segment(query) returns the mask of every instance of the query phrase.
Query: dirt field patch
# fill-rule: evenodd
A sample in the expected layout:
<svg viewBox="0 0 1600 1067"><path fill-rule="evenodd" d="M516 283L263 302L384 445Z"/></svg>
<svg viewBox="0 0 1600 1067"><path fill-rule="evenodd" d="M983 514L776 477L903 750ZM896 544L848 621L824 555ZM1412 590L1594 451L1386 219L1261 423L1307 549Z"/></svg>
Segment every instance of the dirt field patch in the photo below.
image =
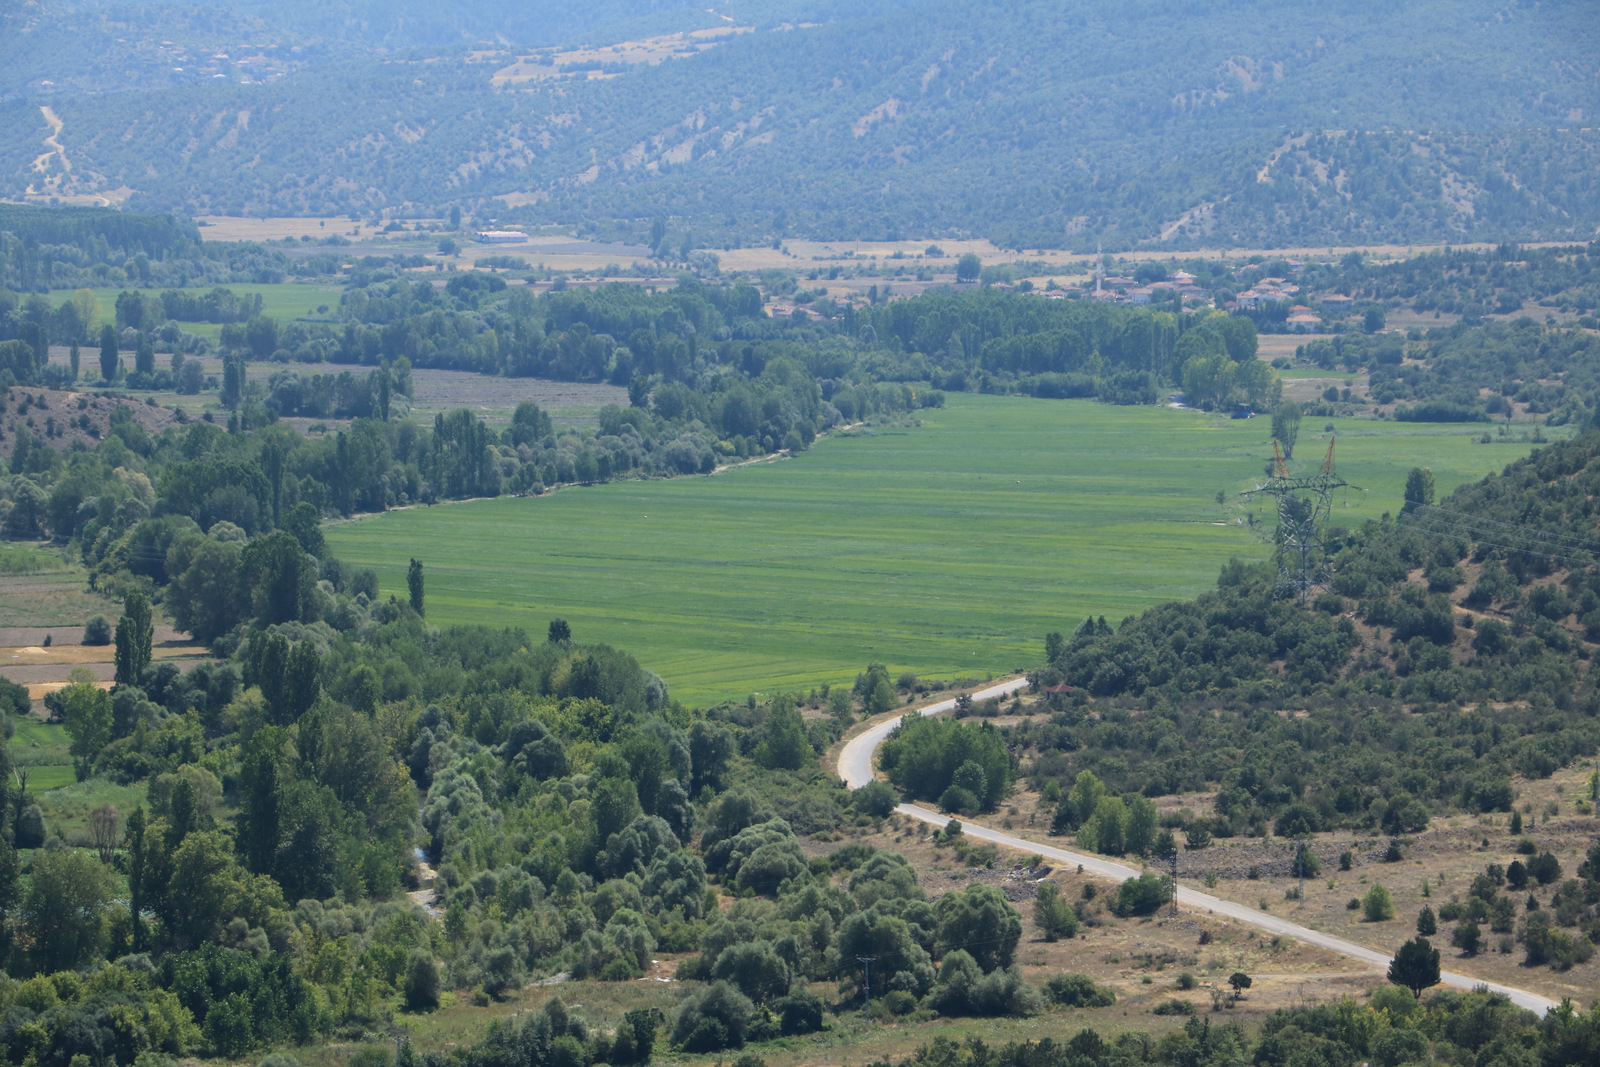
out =
<svg viewBox="0 0 1600 1067"><path fill-rule="evenodd" d="M84 669L103 687L109 687L115 675L114 645L88 646L80 644L81 628L8 627L0 630L0 638L48 633L52 635L52 645L37 644L0 646L0 676L27 687L31 700L42 700L44 695L64 687L75 669ZM163 624L155 628L152 658L156 661L176 661L183 670L211 657L207 649ZM112 611L103 613L113 618L117 613L112 604ZM59 644L53 635L64 630Z"/></svg>
<svg viewBox="0 0 1600 1067"><path fill-rule="evenodd" d="M506 378L459 371L424 369L411 372L414 386L413 414L431 419L434 414L465 407L489 423L508 423L517 405L527 400L537 403L559 424L575 425L592 422L600 407L610 404L626 406L628 402L627 389L599 383L568 383L526 378Z"/></svg>

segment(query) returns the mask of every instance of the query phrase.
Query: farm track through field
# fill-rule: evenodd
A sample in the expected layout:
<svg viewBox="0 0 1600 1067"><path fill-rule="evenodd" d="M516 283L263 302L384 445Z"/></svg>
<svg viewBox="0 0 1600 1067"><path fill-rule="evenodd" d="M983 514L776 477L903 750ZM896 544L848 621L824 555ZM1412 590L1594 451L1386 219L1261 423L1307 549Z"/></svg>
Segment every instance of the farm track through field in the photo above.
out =
<svg viewBox="0 0 1600 1067"><path fill-rule="evenodd" d="M1354 958L1386 971L1392 957L1381 951L1325 933L1180 885L1176 895L1180 906L1207 911L1276 935L1286 936ZM969 822L962 823L962 835L1024 852L1031 852L1058 863L1078 864L1086 873L1118 881L1139 876L1139 869L1089 853L1084 853ZM898 723L900 716L893 715L871 726L846 743L838 756L837 772L851 790L858 789L875 780L874 754ZM1455 972L1441 971L1442 984L1467 990L1482 986L1507 996L1516 1005L1542 1015L1558 1007L1554 1000L1529 990L1498 984ZM917 804L898 804L895 812L943 828L950 820L950 816ZM972 693L974 702L1007 696L1027 686L1027 678L1015 678ZM953 710L954 698L913 709L925 717Z"/></svg>

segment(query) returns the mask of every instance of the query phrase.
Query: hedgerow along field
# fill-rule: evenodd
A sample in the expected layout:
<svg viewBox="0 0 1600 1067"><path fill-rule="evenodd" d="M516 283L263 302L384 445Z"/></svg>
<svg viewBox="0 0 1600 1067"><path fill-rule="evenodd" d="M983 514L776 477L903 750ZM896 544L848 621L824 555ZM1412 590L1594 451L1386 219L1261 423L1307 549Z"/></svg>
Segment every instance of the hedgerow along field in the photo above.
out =
<svg viewBox="0 0 1600 1067"><path fill-rule="evenodd" d="M1271 502L1242 503L1237 494L1255 485L1271 452L1269 419L1236 420L1165 408L1119 408L1088 402L951 394L944 409L921 412L922 425L823 440L796 458L700 477L579 487L536 498L505 498L408 509L330 525L327 540L341 559L377 570L382 589L404 596L409 558L425 562L428 622L522 627L542 641L550 617L567 618L577 638L625 648L667 681L675 697L691 704L848 681L871 661L940 678L1005 672L1037 663L1046 631L1072 629L1088 614L1115 621L1166 600L1189 597L1209 587L1228 558L1270 558ZM1336 419L1338 470L1356 487L1335 500L1334 520L1349 523L1399 510L1409 468L1431 466L1440 496L1527 453L1529 444L1472 444L1484 428ZM1325 418L1304 421L1294 467L1314 470L1326 450Z"/></svg>

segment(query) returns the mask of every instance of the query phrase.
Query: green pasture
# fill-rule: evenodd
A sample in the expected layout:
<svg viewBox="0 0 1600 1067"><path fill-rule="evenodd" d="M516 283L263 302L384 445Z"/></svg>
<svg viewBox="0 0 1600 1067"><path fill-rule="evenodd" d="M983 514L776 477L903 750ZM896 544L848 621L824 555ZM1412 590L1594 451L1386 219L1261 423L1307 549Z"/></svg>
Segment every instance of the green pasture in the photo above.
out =
<svg viewBox="0 0 1600 1067"><path fill-rule="evenodd" d="M1039 662L1045 632L1072 629L1088 614L1118 620L1163 601L1190 596L1210 586L1228 557L1268 558L1268 535L1271 506L1238 499L1260 476L1269 453L1269 419L1233 420L1163 408L1119 408L1094 403L951 394L946 409L924 412L922 426L822 441L798 458L700 477L577 488L538 498L487 500L406 510L332 525L329 544L343 560L377 569L383 590L404 595L406 565L413 555L426 563L428 621L522 627L540 639L551 616L568 618L576 637L626 648L690 704L846 681L872 660L937 678L1007 671ZM1335 521L1351 522L1399 509L1406 472L1414 465L1432 466L1441 495L1526 453L1528 444L1470 444L1482 428L1339 420L1338 470L1355 486L1335 501ZM1325 420L1306 420L1294 466L1313 469L1326 452Z"/></svg>
<svg viewBox="0 0 1600 1067"><path fill-rule="evenodd" d="M71 565L63 559L61 553L53 548L21 543L0 543L0 575L24 575L59 572L71 569Z"/></svg>
<svg viewBox="0 0 1600 1067"><path fill-rule="evenodd" d="M230 283L220 286L242 296L260 293L263 301L263 313L281 323L316 312L316 307L323 304L336 308L344 290L342 285L302 282L279 283ZM165 290L160 288L93 288L101 323L114 323L116 301L121 292L131 291L158 296ZM189 332L215 340L220 336L221 324L184 322L179 323ZM178 290L186 292L208 292L217 286L198 286Z"/></svg>

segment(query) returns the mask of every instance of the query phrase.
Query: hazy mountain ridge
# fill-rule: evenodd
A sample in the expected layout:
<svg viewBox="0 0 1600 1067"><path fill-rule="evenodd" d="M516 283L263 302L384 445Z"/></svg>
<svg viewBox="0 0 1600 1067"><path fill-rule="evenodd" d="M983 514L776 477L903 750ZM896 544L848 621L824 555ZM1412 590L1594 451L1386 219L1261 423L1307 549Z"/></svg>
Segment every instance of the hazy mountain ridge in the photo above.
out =
<svg viewBox="0 0 1600 1067"><path fill-rule="evenodd" d="M537 82L496 92L488 79L518 55L397 61L357 59L311 65L267 86L203 85L110 96L52 97L66 154L108 188L129 186L144 207L265 214L437 209L463 200L480 214L519 212L532 221L578 222L677 215L709 241L980 232L1028 246L1092 241L1422 240L1467 237L1588 237L1600 221L1594 178L1597 136L1582 129L1600 105L1591 55L1600 33L1583 3L1498 5L1480 0L1345 5L1336 12L1219 0L1174 11L1162 5L1021 4L1001 17L960 4L924 3L803 28L743 34L699 55L592 81ZM11 149L0 148L0 174L15 195L48 132L34 101L0 111ZM740 14L780 8L749 3Z"/></svg>

